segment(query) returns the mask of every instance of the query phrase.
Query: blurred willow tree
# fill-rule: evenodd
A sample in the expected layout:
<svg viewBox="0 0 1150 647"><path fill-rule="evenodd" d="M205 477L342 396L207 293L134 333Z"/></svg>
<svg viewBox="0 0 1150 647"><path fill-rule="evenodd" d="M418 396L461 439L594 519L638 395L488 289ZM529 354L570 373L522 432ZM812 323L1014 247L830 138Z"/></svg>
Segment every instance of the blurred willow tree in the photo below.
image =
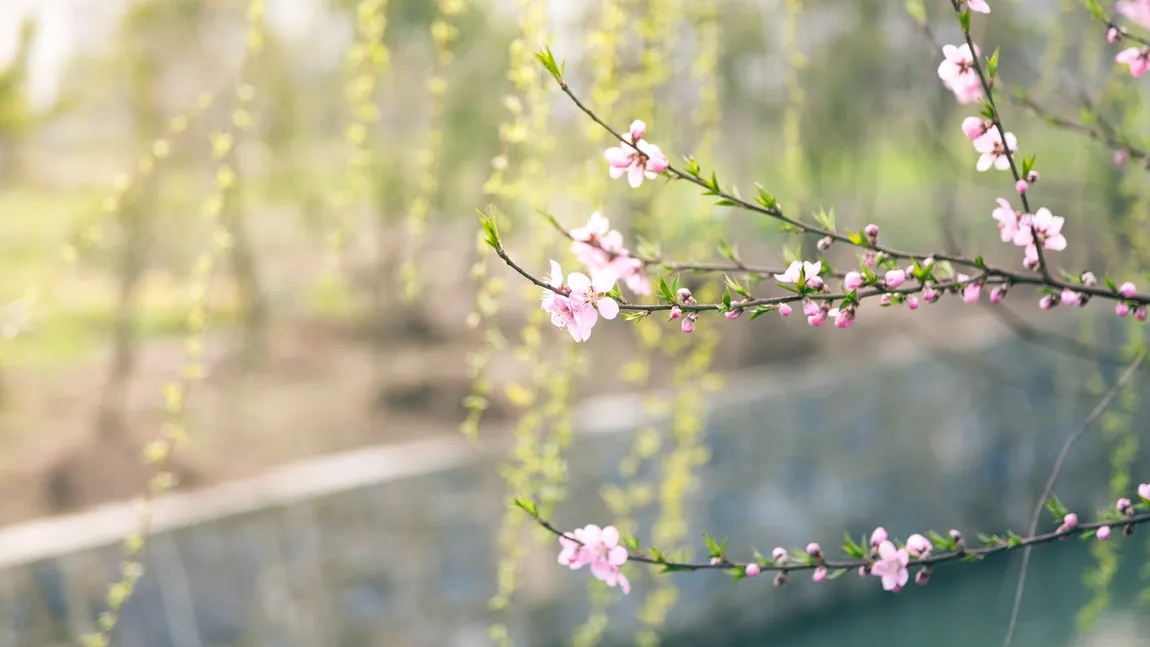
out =
<svg viewBox="0 0 1150 647"><path fill-rule="evenodd" d="M26 19L21 24L14 56L7 66L0 70L0 181L16 181L24 174L26 161L26 147L30 138L40 127L56 120L74 108L74 101L66 94L58 98L47 108L38 110L31 105L28 93L28 85L31 54L37 35L37 25L32 19Z"/></svg>

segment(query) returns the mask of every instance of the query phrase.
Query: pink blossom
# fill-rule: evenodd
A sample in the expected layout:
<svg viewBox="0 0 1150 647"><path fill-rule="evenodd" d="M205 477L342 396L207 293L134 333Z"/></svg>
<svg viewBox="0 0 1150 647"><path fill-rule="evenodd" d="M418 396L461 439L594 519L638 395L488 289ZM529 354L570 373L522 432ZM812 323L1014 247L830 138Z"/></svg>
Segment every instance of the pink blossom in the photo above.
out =
<svg viewBox="0 0 1150 647"><path fill-rule="evenodd" d="M1075 307L1082 305L1082 294L1069 289L1064 289L1061 293L1060 298L1063 305Z"/></svg>
<svg viewBox="0 0 1150 647"><path fill-rule="evenodd" d="M1103 526L1097 529L1096 535L1097 539L1103 541L1107 540L1110 536L1111 531L1109 526Z"/></svg>
<svg viewBox="0 0 1150 647"><path fill-rule="evenodd" d="M888 539L888 534L884 527L877 527L872 533L870 540L870 546L873 551L880 544Z"/></svg>
<svg viewBox="0 0 1150 647"><path fill-rule="evenodd" d="M733 309L725 312L724 315L727 319L732 320L739 318L742 313L742 309Z"/></svg>
<svg viewBox="0 0 1150 647"><path fill-rule="evenodd" d="M1078 518L1076 513L1070 513L1066 514L1063 518L1062 525L1068 530L1075 528L1078 524Z"/></svg>
<svg viewBox="0 0 1150 647"><path fill-rule="evenodd" d="M1011 166L1007 152L1013 153L1017 151L1017 140L1013 133L1007 132L1003 136L997 128L992 128L974 141L974 149L982 155L976 165L977 170L981 172L989 170L992 166L999 170L1008 170Z"/></svg>
<svg viewBox="0 0 1150 647"><path fill-rule="evenodd" d="M924 286L922 293L923 299L927 304L932 304L938 301L941 297L941 292L937 290L931 285L929 283Z"/></svg>
<svg viewBox="0 0 1150 647"><path fill-rule="evenodd" d="M817 583L825 582L828 574L827 568L823 566L818 566L814 571L812 575L812 580Z"/></svg>
<svg viewBox="0 0 1150 647"><path fill-rule="evenodd" d="M865 226L864 229L864 233L867 238L869 243L873 245L877 242L879 231L879 227L875 224L872 223Z"/></svg>
<svg viewBox="0 0 1150 647"><path fill-rule="evenodd" d="M808 324L813 327L820 327L825 324L827 317L827 311L821 309L814 314L807 317Z"/></svg>
<svg viewBox="0 0 1150 647"><path fill-rule="evenodd" d="M964 104L979 101L982 97L981 81L974 67L974 59L981 54L976 45L973 55L967 43L957 47L953 45L945 45L942 50L945 60L938 66L938 75L945 86L953 92L959 102Z"/></svg>
<svg viewBox="0 0 1150 647"><path fill-rule="evenodd" d="M690 334L694 332L696 325L696 318L692 312L692 315L686 316L681 322L681 333Z"/></svg>
<svg viewBox="0 0 1150 647"><path fill-rule="evenodd" d="M1025 179L1021 179L1016 182L1015 188L1017 192L1021 194L1026 192L1029 188L1029 184Z"/></svg>
<svg viewBox="0 0 1150 647"><path fill-rule="evenodd" d="M1146 501L1150 501L1150 483L1144 483L1139 485L1137 490L1139 497Z"/></svg>
<svg viewBox="0 0 1150 647"><path fill-rule="evenodd" d="M904 549L896 549L895 545L889 541L882 541L879 547L879 558L871 568L871 573L881 579L884 590L896 592L906 585L909 578L907 567L909 560L909 553Z"/></svg>
<svg viewBox="0 0 1150 647"><path fill-rule="evenodd" d="M889 306L893 301L891 294L883 294L880 298L880 306Z"/></svg>
<svg viewBox="0 0 1150 647"><path fill-rule="evenodd" d="M931 568L928 566L920 569L916 572L915 579L916 585L925 586L929 581L931 573Z"/></svg>
<svg viewBox="0 0 1150 647"><path fill-rule="evenodd" d="M785 317L789 316L792 312L792 307L788 304L783 303L779 306L778 310L781 316Z"/></svg>
<svg viewBox="0 0 1150 647"><path fill-rule="evenodd" d="M1124 165L1127 159L1128 155L1126 151L1118 150L1120 151L1115 152L1113 159L1113 165L1120 166Z"/></svg>
<svg viewBox="0 0 1150 647"><path fill-rule="evenodd" d="M1127 498L1123 497L1118 499L1116 503L1116 508L1120 513L1125 514L1129 512L1132 506L1132 502Z"/></svg>
<svg viewBox="0 0 1150 647"><path fill-rule="evenodd" d="M1123 64L1128 65L1130 74L1135 78L1140 78L1150 67L1150 48L1131 47L1119 52L1116 56L1116 62Z"/></svg>
<svg viewBox="0 0 1150 647"><path fill-rule="evenodd" d="M1113 27L1108 30L1106 38L1108 43L1113 44L1117 42L1121 37L1120 31L1117 28Z"/></svg>
<svg viewBox="0 0 1150 647"><path fill-rule="evenodd" d="M912 534L907 541L906 548L909 554L917 559L923 558L929 555L933 547L929 539L920 534Z"/></svg>
<svg viewBox="0 0 1150 647"><path fill-rule="evenodd" d="M1020 219L1019 228L1014 237L1014 243L1019 246L1026 245L1026 252L1024 262L1037 262L1037 250L1034 244L1035 235L1046 250L1061 251L1067 247L1067 240L1061 232L1065 219L1052 214L1049 209L1042 207L1033 216Z"/></svg>
<svg viewBox="0 0 1150 647"><path fill-rule="evenodd" d="M855 317L854 307L848 307L841 310L837 308L833 309L828 312L828 316L833 317L835 327L842 329L848 328L854 323Z"/></svg>
<svg viewBox="0 0 1150 647"><path fill-rule="evenodd" d="M693 295L689 289L685 287L678 288L676 295L681 302L691 304L695 303Z"/></svg>
<svg viewBox="0 0 1150 647"><path fill-rule="evenodd" d="M624 248L622 233L609 229L609 221L597 211L592 213L586 225L569 231L569 235L572 239L571 250L575 255L588 269L592 273L603 270L609 270L616 274L633 293L641 295L651 294L650 282L644 271L644 265L639 259L631 257L629 251Z"/></svg>
<svg viewBox="0 0 1150 647"><path fill-rule="evenodd" d="M1123 297L1128 298L1133 298L1136 294L1136 286L1131 282L1124 282L1119 288L1119 292Z"/></svg>
<svg viewBox="0 0 1150 647"><path fill-rule="evenodd" d="M1150 0L1120 0L1115 5L1115 10L1128 19L1139 24L1145 28L1150 29Z"/></svg>
<svg viewBox="0 0 1150 647"><path fill-rule="evenodd" d="M669 167L669 160L659 147L642 139L646 129L644 122L637 120L631 126L629 135L632 145L623 145L607 149L603 155L609 164L609 173L611 178L616 179L626 174L631 188L638 188L645 179L654 179Z"/></svg>
<svg viewBox="0 0 1150 647"><path fill-rule="evenodd" d="M962 131L969 139L973 140L983 135L987 130L987 122L982 118L974 116L965 118L962 124Z"/></svg>
<svg viewBox="0 0 1150 647"><path fill-rule="evenodd" d="M1115 314L1119 317L1124 317L1128 315L1130 309L1128 304L1124 302L1119 302L1115 307Z"/></svg>
<svg viewBox="0 0 1150 647"><path fill-rule="evenodd" d="M566 536L560 536L559 541L562 547L558 561L574 570L590 563L592 575L612 587L619 586L625 593L629 593L630 584L626 577L620 572L620 568L628 559L627 549L619 544L619 534L616 528L612 526L602 528L592 524L571 532L574 540Z"/></svg>
<svg viewBox="0 0 1150 647"><path fill-rule="evenodd" d="M906 302L909 310L913 311L919 309L919 298L915 295L911 295L907 297Z"/></svg>
<svg viewBox="0 0 1150 647"><path fill-rule="evenodd" d="M894 269L886 272L885 277L886 286L890 289L894 289L900 286L906 279L906 272L901 269Z"/></svg>
<svg viewBox="0 0 1150 647"><path fill-rule="evenodd" d="M965 303L973 303L978 301L981 295L982 285L979 281L968 282L971 278L964 274L958 273L955 278L956 282L961 284L964 283L962 298Z"/></svg>
<svg viewBox="0 0 1150 647"><path fill-rule="evenodd" d="M1147 319L1147 310L1145 306L1140 306L1136 307L1134 314L1135 317L1138 321L1143 322Z"/></svg>
<svg viewBox="0 0 1150 647"><path fill-rule="evenodd" d="M986 1L987 0L964 0L970 10L974 12L986 14L990 14L990 8Z"/></svg>
<svg viewBox="0 0 1150 647"><path fill-rule="evenodd" d="M786 560L787 556L787 552L785 548L781 547L775 547L772 551L772 558L776 564L782 564Z"/></svg>
<svg viewBox="0 0 1150 647"><path fill-rule="evenodd" d="M1053 309L1059 302L1051 295L1045 295L1040 298L1039 305L1040 309L1049 311Z"/></svg>
<svg viewBox="0 0 1150 647"><path fill-rule="evenodd" d="M1006 286L1000 285L993 288L990 293L990 302L996 304L1002 302L1006 294Z"/></svg>
<svg viewBox="0 0 1150 647"><path fill-rule="evenodd" d="M755 563L751 563L746 566L745 571L746 576L752 578L760 575L761 569L759 565Z"/></svg>
<svg viewBox="0 0 1150 647"><path fill-rule="evenodd" d="M775 274L774 277L778 282L793 284L797 286L801 280L806 284L817 278L821 268L821 260L814 263L799 261L793 261L788 267L785 273L781 274ZM821 278L819 282L821 285Z"/></svg>
<svg viewBox="0 0 1150 647"><path fill-rule="evenodd" d="M813 300L808 298L805 298L802 303L802 310L804 315L809 317L815 315L822 309L820 305Z"/></svg>
<svg viewBox="0 0 1150 647"><path fill-rule="evenodd" d="M675 305L671 308L669 316L671 320L675 320L679 319L682 315L682 311L678 305Z"/></svg>
<svg viewBox="0 0 1150 647"><path fill-rule="evenodd" d="M553 325L560 328L566 328L576 342L587 341L599 316L609 320L615 318L619 310L618 302L604 294L612 289L616 280L615 275L608 271L601 271L594 274L594 280L581 273L571 273L567 278L566 284L562 284L562 271L558 263L551 260L551 273L546 283L558 289L570 290L568 295L559 294L549 289L543 289L541 308L550 313Z"/></svg>
<svg viewBox="0 0 1150 647"><path fill-rule="evenodd" d="M863 284L863 278L859 272L851 271L846 274L843 280L843 287L848 292L856 290Z"/></svg>
<svg viewBox="0 0 1150 647"><path fill-rule="evenodd" d="M1091 287L1097 284L1097 279L1093 272L1088 271L1084 271L1080 276L1082 283L1086 286Z"/></svg>
<svg viewBox="0 0 1150 647"><path fill-rule="evenodd" d="M992 217L999 223L997 224L1002 242L1012 242L1018 231L1019 215L1012 207L1007 199L999 198L997 200L999 207L992 212Z"/></svg>
<svg viewBox="0 0 1150 647"><path fill-rule="evenodd" d="M821 548L819 544L815 542L810 542L806 547L807 554L813 556L817 556L821 555Z"/></svg>

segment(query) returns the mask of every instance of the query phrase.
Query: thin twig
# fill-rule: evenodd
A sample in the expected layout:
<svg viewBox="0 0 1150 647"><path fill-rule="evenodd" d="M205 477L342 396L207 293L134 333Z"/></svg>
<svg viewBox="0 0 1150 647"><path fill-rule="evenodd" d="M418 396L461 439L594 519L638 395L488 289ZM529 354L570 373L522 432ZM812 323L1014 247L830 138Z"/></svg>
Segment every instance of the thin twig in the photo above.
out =
<svg viewBox="0 0 1150 647"><path fill-rule="evenodd" d="M1037 527L1040 516L1071 447L1077 442L1109 406L1123 388L1136 373L1146 356L1147 351L1143 350L1120 377L1088 416L1070 436L1065 440L1041 495L1033 511L1028 534L1033 535ZM1007 632L1002 647L1009 647L1015 630L1021 600L1025 584L1030 555L1030 545L1023 552L1021 570L1016 588Z"/></svg>

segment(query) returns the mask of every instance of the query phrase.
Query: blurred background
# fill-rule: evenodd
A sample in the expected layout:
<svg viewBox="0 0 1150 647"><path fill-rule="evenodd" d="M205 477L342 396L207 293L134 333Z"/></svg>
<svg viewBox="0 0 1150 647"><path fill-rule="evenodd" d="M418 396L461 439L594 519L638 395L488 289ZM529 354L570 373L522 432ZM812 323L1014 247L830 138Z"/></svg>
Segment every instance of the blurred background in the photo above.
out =
<svg viewBox="0 0 1150 647"><path fill-rule="evenodd" d="M852 575L819 586L800 576L778 591L767 577L731 584L723 574L657 574L629 565L630 596L555 564L557 544L509 503L526 495L562 528L613 523L668 552L703 557L702 531L729 539L732 557L817 541L833 553L844 533L945 531L1022 533L1060 447L1144 345L1142 329L1101 305L1039 313L1036 292L1016 287L1003 306L963 305L952 297L913 313L864 304L852 329L810 328L800 319L704 317L692 336L659 318L599 323L589 343L576 345L538 309L538 293L483 248L475 210L494 215L516 262L542 277L552 257L573 272L576 261L541 211L573 229L599 209L634 249L675 261L717 261L727 243L747 262L784 268L784 250L812 259L816 242L662 180L634 189L608 178L601 152L613 142L562 95L532 55L546 44L564 61L571 89L619 130L638 117L674 163L688 155L748 196L759 182L794 215L832 210L840 229L876 223L898 249L956 250L1020 268L1017 248L1000 243L990 211L1014 190L1005 173L976 173L976 156L958 124L977 109L958 105L938 81L939 43L960 41L949 2L752 0L694 3L677 0L269 0L254 27L248 0L7 0L0 10L0 436L0 645L64 646L116 614L109 644L138 646L679 645L994 645L1005 634L1020 558L938 569L929 585L893 596ZM1003 120L1042 172L1031 199L1065 218L1069 248L1053 258L1058 268L1144 283L1150 257L1145 172L1136 156L1119 166L1114 150L1050 124L1007 96L1017 87L1050 113L1100 128L1143 150L1148 123L1142 87L1112 61L1115 50L1074 0L999 0L973 27L985 53L999 46ZM1150 629L1147 544L1142 532L1107 543L1062 542L1034 553L1015 646L1137 645ZM1085 518L1150 479L1140 372L1073 452L1054 491ZM701 300L717 300L722 277L681 275ZM825 257L837 270L855 265L854 253L834 246ZM128 578L135 592L121 607L114 583ZM133 500L155 499L143 517Z"/></svg>

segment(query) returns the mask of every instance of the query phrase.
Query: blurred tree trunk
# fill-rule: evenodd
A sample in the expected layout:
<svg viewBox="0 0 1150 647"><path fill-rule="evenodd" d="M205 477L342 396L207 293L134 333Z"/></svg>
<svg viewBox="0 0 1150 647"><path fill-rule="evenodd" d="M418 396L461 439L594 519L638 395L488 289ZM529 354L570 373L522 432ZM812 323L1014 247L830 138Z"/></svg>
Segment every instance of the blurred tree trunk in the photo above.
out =
<svg viewBox="0 0 1150 647"><path fill-rule="evenodd" d="M121 243L117 268L118 282L118 300L112 327L112 357L97 414L97 435L99 440L123 441L129 381L137 363L135 336L139 281L147 265L147 249L152 220L158 207L158 174L152 172L126 198L120 212ZM129 44L129 102L136 130L136 150L147 150L160 133L161 118L157 104L156 87L160 64L147 47L133 47ZM146 12L140 11L129 19L130 36L144 36L150 21Z"/></svg>

